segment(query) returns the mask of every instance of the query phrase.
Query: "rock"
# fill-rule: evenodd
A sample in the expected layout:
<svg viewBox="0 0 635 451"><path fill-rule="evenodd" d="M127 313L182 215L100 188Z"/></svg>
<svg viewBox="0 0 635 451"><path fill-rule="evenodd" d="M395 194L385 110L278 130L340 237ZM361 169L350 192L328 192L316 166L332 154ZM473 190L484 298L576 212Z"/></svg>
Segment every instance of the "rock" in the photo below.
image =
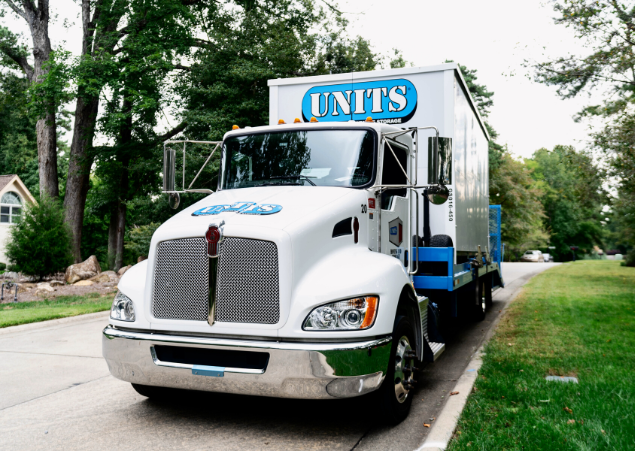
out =
<svg viewBox="0 0 635 451"><path fill-rule="evenodd" d="M110 281L112 282L107 282L103 283L104 286L109 287L116 287L117 285L117 281Z"/></svg>
<svg viewBox="0 0 635 451"><path fill-rule="evenodd" d="M84 262L72 265L67 268L65 274L65 281L70 284L73 284L78 281L89 279L102 272L96 256L92 255Z"/></svg>
<svg viewBox="0 0 635 451"><path fill-rule="evenodd" d="M97 283L108 282L110 282L110 278L108 274L102 273L99 274L87 280Z"/></svg>
<svg viewBox="0 0 635 451"><path fill-rule="evenodd" d="M118 271L118 275L121 277L127 270L131 268L132 265L128 265L128 266L123 267Z"/></svg>
<svg viewBox="0 0 635 451"><path fill-rule="evenodd" d="M44 290L42 291L52 292L57 291L47 282L37 283L37 288L36 292Z"/></svg>
<svg viewBox="0 0 635 451"><path fill-rule="evenodd" d="M109 270L107 271L103 271L102 274L106 274L109 276L110 280L111 281L118 280L118 275L115 271Z"/></svg>
<svg viewBox="0 0 635 451"><path fill-rule="evenodd" d="M147 256L139 256L137 262L138 263L139 263L147 259Z"/></svg>
<svg viewBox="0 0 635 451"><path fill-rule="evenodd" d="M64 282L62 281L57 280L53 280L49 282L52 287L60 286L64 286Z"/></svg>
<svg viewBox="0 0 635 451"><path fill-rule="evenodd" d="M25 292L30 290L36 286L36 284L32 283L19 283L18 286L18 293L20 293ZM5 286L5 294L6 292L7 288Z"/></svg>
<svg viewBox="0 0 635 451"><path fill-rule="evenodd" d="M96 283L90 280L81 280L73 284L75 286L90 286L95 284Z"/></svg>
<svg viewBox="0 0 635 451"><path fill-rule="evenodd" d="M5 279L11 279L15 280L19 278L18 273L10 271L7 271L1 276Z"/></svg>

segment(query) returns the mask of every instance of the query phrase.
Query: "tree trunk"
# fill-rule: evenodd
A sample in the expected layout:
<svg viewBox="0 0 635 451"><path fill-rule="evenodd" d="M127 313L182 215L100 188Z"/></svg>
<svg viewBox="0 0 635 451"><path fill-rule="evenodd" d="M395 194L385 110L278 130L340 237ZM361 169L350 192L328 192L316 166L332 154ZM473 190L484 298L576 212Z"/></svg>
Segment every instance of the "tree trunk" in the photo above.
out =
<svg viewBox="0 0 635 451"><path fill-rule="evenodd" d="M99 99L95 97L84 97L80 91L76 106L73 138L70 151L70 158L64 203L66 222L72 231L72 251L75 263L81 262L81 239L84 211L89 184L90 169L94 158L89 151L92 146L96 116L97 116Z"/></svg>
<svg viewBox="0 0 635 451"><path fill-rule="evenodd" d="M40 186L40 195L47 195L54 198L59 196L59 188L57 170L57 142L55 113L57 106L52 101L46 104L47 111L44 116L39 119L36 125L38 154ZM31 84L41 83L46 78L48 71L46 64L49 60L52 52L48 29L49 21L49 6L48 1L38 2L38 8L33 2L23 1L24 17L29 26L33 45L34 67Z"/></svg>
<svg viewBox="0 0 635 451"><path fill-rule="evenodd" d="M47 114L45 118L38 120L36 126L37 138L40 192L40 196L48 195L49 197L56 198L59 196L59 190L57 164L56 127L55 114Z"/></svg>
<svg viewBox="0 0 635 451"><path fill-rule="evenodd" d="M125 202L120 200L118 203L117 214L117 237L116 244L117 242L115 261L115 271L117 271L121 268L123 264L124 242L125 227L126 221L127 210L127 206Z"/></svg>
<svg viewBox="0 0 635 451"><path fill-rule="evenodd" d="M110 216L110 220L108 234L108 247L107 264L109 269L118 271L119 268L115 269L115 260L117 249L117 237L118 211L117 207L118 203L114 203L114 205L111 209Z"/></svg>

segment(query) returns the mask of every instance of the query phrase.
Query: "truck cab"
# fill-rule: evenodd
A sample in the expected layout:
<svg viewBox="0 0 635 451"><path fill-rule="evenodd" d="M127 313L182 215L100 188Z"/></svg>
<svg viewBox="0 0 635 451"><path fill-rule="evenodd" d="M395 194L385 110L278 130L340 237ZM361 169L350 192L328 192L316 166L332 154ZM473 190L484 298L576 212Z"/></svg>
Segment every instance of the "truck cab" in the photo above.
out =
<svg viewBox="0 0 635 451"><path fill-rule="evenodd" d="M148 259L132 267L120 281L108 325L103 332L103 353L113 376L130 383L143 396L161 396L165 387L275 397L311 399L337 399L374 393L381 416L390 424L403 420L410 409L417 362L435 360L445 348L437 323L438 303L453 302L452 292L470 286L475 309L484 311L493 272L500 270L487 251L459 263L450 236L430 237L430 205L447 203L449 191L444 182L451 140L442 141L436 127L398 127L373 121L319 122L314 116L312 120L230 130L216 146L220 154L220 168L214 192L162 224L153 236ZM176 199L188 189L174 189L174 150L165 150L164 191ZM422 153L418 144L421 131L436 130ZM424 184L418 167L423 152L429 169ZM442 246L430 251L434 238Z"/></svg>

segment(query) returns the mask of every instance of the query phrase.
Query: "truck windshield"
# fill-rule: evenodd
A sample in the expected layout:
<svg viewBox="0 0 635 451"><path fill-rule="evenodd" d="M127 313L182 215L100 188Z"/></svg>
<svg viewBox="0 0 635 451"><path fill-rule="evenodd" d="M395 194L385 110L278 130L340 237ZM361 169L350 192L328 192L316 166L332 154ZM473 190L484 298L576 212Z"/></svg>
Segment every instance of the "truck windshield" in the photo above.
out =
<svg viewBox="0 0 635 451"><path fill-rule="evenodd" d="M294 130L232 137L225 140L223 149L222 172L222 189L229 189L273 185L288 185L356 187L362 187L371 183L373 178L375 140L373 132L364 130Z"/></svg>

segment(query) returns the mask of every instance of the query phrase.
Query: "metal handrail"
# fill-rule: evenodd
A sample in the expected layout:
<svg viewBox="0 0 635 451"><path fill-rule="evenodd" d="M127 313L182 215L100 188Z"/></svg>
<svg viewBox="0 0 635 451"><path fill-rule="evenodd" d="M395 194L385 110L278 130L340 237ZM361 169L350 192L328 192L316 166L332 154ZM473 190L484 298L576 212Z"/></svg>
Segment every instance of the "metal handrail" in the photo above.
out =
<svg viewBox="0 0 635 451"><path fill-rule="evenodd" d="M415 235L418 236L419 220L419 199L418 194L414 188L409 189L414 196L416 207L416 224ZM408 275L413 275L417 274L418 270L419 262L419 247L417 241L416 246L416 263L414 271L408 271ZM410 244L409 249L410 253L412 253L412 230L409 230L409 240ZM412 217L410 214L410 222L412 222ZM410 199L410 204L411 206L412 199ZM413 259L411 255L411 262Z"/></svg>
<svg viewBox="0 0 635 451"><path fill-rule="evenodd" d="M166 147L170 144L178 144L183 143L183 150L182 185L182 190L169 190L171 191L162 190L163 193L171 194L172 193L213 193L214 191L210 189L190 189L208 163L211 159L215 152L222 143L222 141L207 141L185 140L168 140L164 142L164 159ZM203 164L194 178L187 188L185 188L185 173L186 161L185 156L187 143L198 144L213 144L214 148Z"/></svg>

